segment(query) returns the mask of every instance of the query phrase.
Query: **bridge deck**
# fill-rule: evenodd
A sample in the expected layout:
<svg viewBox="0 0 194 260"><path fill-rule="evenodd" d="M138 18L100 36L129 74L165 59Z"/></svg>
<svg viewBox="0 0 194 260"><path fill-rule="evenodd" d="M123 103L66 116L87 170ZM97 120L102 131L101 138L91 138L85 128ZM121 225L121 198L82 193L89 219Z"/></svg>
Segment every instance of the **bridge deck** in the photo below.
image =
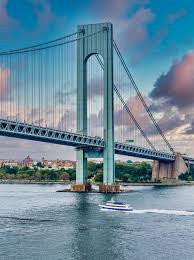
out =
<svg viewBox="0 0 194 260"><path fill-rule="evenodd" d="M104 146L104 140L96 137L86 136L76 133L48 128L33 125L29 124L12 121L0 119L0 135L5 136L31 140L57 144L71 146L79 148L83 148L87 150L96 149L103 150ZM115 142L115 153L117 154L154 160L173 161L175 160L175 156L176 155L160 151L156 151L149 149L132 145ZM194 159L184 156L182 157L187 161L194 162Z"/></svg>

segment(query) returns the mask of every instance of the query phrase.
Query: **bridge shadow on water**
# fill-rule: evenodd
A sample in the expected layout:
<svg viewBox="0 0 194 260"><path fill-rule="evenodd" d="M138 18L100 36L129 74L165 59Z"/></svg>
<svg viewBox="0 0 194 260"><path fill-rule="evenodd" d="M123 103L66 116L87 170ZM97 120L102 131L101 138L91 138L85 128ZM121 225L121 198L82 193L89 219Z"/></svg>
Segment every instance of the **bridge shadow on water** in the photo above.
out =
<svg viewBox="0 0 194 260"><path fill-rule="evenodd" d="M119 232L120 223L118 218L110 218L105 215L99 210L98 205L100 202L110 200L113 196L110 194L80 194L75 194L76 202L76 206L75 211L73 216L76 220L76 224L74 230L74 238L72 239L74 251L73 255L74 259L97 259L96 256L104 256L103 260L104 259L119 259L119 251L115 249L115 244L118 244L119 242L117 238L117 229ZM107 246L104 245L106 242Z"/></svg>

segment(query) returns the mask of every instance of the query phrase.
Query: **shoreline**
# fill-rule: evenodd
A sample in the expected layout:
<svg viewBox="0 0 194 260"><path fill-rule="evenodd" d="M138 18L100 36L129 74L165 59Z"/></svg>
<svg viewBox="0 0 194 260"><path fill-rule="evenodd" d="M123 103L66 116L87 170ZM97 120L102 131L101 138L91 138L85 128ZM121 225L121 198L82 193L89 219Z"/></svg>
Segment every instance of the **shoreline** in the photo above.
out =
<svg viewBox="0 0 194 260"><path fill-rule="evenodd" d="M168 183L168 181L160 182L149 182L125 183L120 183L120 185L124 187L135 186L154 186L158 187L163 186L190 186L194 185L194 181L189 182L185 181L170 181L170 179ZM1 181L0 179L0 184L53 184L70 185L74 183L74 182L55 181L44 181L26 180L18 180L14 179L12 180L2 179ZM97 185L100 183L92 183L92 185Z"/></svg>
<svg viewBox="0 0 194 260"><path fill-rule="evenodd" d="M5 180L0 180L0 184L55 184L70 185L71 183L72 182L56 181L43 181L27 180L9 180L3 179Z"/></svg>

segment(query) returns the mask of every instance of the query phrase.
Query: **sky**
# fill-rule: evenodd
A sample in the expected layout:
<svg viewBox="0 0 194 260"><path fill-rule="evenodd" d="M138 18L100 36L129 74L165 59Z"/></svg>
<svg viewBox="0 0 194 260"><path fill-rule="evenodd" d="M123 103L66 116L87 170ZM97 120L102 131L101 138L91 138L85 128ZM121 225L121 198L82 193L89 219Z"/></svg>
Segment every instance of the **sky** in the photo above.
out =
<svg viewBox="0 0 194 260"><path fill-rule="evenodd" d="M51 40L76 31L79 24L86 24L104 22L112 22L114 29L114 38L117 43L134 78L140 90L149 101L149 105L161 128L176 150L192 155L194 151L192 140L194 136L194 55L194 34L193 30L194 18L194 2L190 0L159 1L149 0L80 0L0 0L0 51L18 48ZM47 158L75 159L75 152L72 148L17 139L0 137L1 142L0 151L0 158L15 158L20 159L29 154L34 158L39 158L43 156ZM3 91L1 88L0 95ZM0 66L3 75L3 70Z"/></svg>

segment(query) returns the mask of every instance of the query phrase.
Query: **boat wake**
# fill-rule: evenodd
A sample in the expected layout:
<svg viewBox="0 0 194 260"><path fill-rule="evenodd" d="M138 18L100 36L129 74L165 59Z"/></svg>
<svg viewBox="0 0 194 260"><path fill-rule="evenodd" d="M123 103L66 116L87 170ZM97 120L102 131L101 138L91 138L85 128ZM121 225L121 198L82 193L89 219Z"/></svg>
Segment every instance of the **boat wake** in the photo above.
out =
<svg viewBox="0 0 194 260"><path fill-rule="evenodd" d="M143 213L163 214L171 215L184 216L194 216L194 212L192 211L176 210L159 209L135 209L129 213L145 214Z"/></svg>
<svg viewBox="0 0 194 260"><path fill-rule="evenodd" d="M194 216L194 212L193 211L177 210L158 209L134 209L131 211L126 212L124 213L135 214L148 214L146 213L159 214L173 215L182 216ZM111 211L108 209L100 209L103 211Z"/></svg>
<svg viewBox="0 0 194 260"><path fill-rule="evenodd" d="M42 222L46 222L51 221L53 220L47 219L40 219L26 218L21 217L7 216L0 216L0 219L9 219L21 221L31 221Z"/></svg>

